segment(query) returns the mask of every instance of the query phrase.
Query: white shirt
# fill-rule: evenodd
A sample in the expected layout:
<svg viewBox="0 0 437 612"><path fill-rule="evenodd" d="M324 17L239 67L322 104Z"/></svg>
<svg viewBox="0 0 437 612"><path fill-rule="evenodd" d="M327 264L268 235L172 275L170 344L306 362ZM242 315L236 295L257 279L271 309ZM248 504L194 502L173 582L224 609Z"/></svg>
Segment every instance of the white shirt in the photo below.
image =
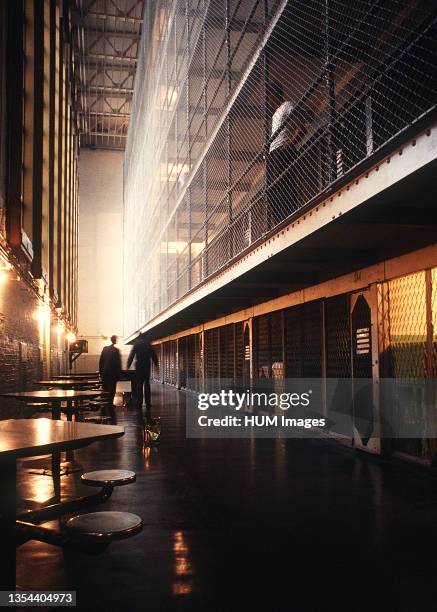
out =
<svg viewBox="0 0 437 612"><path fill-rule="evenodd" d="M294 109L293 103L289 101L285 101L274 113L272 119L272 137L285 122L292 113ZM269 151L271 152L278 148L284 148L292 144L291 124L289 124L281 130L271 143Z"/></svg>

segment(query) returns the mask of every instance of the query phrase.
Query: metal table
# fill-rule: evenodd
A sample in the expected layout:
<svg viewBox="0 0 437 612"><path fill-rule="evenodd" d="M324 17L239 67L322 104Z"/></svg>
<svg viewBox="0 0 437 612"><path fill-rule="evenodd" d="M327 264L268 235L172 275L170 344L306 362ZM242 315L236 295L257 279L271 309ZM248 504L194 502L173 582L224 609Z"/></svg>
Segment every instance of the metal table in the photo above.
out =
<svg viewBox="0 0 437 612"><path fill-rule="evenodd" d="M52 375L52 379L91 379L98 378L99 376L99 372L95 371L96 372L80 373L67 373L60 375Z"/></svg>
<svg viewBox="0 0 437 612"><path fill-rule="evenodd" d="M72 421L73 414L77 408L77 403L84 399L92 399L97 397L102 394L100 390L43 390L39 391L22 391L7 393L0 393L0 397L13 398L19 401L24 401L30 403L36 403L43 402L48 403L51 407L52 415L52 419L57 420L61 419L62 402L66 402L66 411L67 421ZM61 461L59 453L52 453L52 473L46 468L41 472L53 477L55 496L58 500L60 493ZM62 464L63 474L67 474L80 469L80 465L75 464L72 452L67 454L67 461Z"/></svg>
<svg viewBox="0 0 437 612"><path fill-rule="evenodd" d="M21 391L6 393L0 393L0 397L13 398L19 401L24 401L30 403L46 402L50 404L52 411L52 419L60 419L62 406L62 402L67 402L67 420L71 420L74 408L73 403L86 399L92 399L98 397L103 392L100 390L65 390L60 389L56 390Z"/></svg>
<svg viewBox="0 0 437 612"><path fill-rule="evenodd" d="M39 381L35 381L34 384L39 386L56 388L63 389L80 389L89 386L97 385L100 381L97 379L70 379L64 378L66 379L43 380Z"/></svg>
<svg viewBox="0 0 437 612"><path fill-rule="evenodd" d="M97 441L124 436L124 428L116 426L91 424L47 419L41 419L12 419L0 421L0 536L2 560L2 572L0 572L0 590L15 590L16 580L16 547L17 543L16 524L16 504L17 500L16 485L16 460L20 458L39 456L52 453L58 455L62 452L80 448Z"/></svg>

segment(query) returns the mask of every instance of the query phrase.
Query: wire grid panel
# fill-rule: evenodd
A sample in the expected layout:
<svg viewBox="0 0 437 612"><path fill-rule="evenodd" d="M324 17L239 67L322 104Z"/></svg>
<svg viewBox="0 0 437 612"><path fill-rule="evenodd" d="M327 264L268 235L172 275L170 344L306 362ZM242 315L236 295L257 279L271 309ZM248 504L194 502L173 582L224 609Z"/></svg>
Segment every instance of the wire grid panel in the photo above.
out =
<svg viewBox="0 0 437 612"><path fill-rule="evenodd" d="M302 347L303 343L302 328L302 306L298 305L287 309L284 312L285 346L285 378L303 378L302 361Z"/></svg>
<svg viewBox="0 0 437 612"><path fill-rule="evenodd" d="M437 317L436 308L437 277L435 269L400 277L378 285L380 330L383 335L380 341L380 355L383 366L383 375L400 379L399 384L410 379L423 379L436 376L435 325ZM434 412L435 400L419 394L410 397L408 402L396 403L382 408L394 415L398 422L408 421L412 423L429 421L429 406ZM414 455L430 461L437 451L437 439L428 434L425 438L393 439L392 444L395 450ZM428 393L433 389L429 386ZM429 422L428 427L433 424Z"/></svg>
<svg viewBox="0 0 437 612"><path fill-rule="evenodd" d="M302 311L302 360L303 376L309 378L317 378L322 376L322 355L323 351L322 340L322 318L321 314L322 302L318 301L314 301L303 304Z"/></svg>
<svg viewBox="0 0 437 612"><path fill-rule="evenodd" d="M431 315L432 319L431 324L432 334L431 345L432 349L431 360L431 374L433 378L437 378L437 268L433 268L431 271Z"/></svg>
<svg viewBox="0 0 437 612"><path fill-rule="evenodd" d="M266 379L271 377L271 361L270 338L270 316L267 314L257 317L255 317L253 323L254 345L254 352L256 355L256 377L260 379Z"/></svg>
<svg viewBox="0 0 437 612"><path fill-rule="evenodd" d="M157 0L146 7L125 161L125 281L128 288L142 279L135 301L127 290L124 331L129 335L208 278L297 211L327 190L331 184L377 152L381 147L435 107L437 99L436 38L437 5L430 2L383 1L309 0L305 2L250 0Z"/></svg>
<svg viewBox="0 0 437 612"><path fill-rule="evenodd" d="M219 330L217 327L204 332L204 343L205 365L205 391L211 391L216 390L217 383L219 378L220 357Z"/></svg>
<svg viewBox="0 0 437 612"><path fill-rule="evenodd" d="M192 334L187 337L187 371L188 381L195 379L196 373L195 353L196 339L196 334Z"/></svg>
<svg viewBox="0 0 437 612"><path fill-rule="evenodd" d="M233 380L235 376L235 347L234 324L229 324L219 328L220 344L220 375L221 379L229 380Z"/></svg>
<svg viewBox="0 0 437 612"><path fill-rule="evenodd" d="M182 337L177 340L177 345L178 361L177 359L178 366L179 384L182 389L187 387L188 364L187 347L187 337Z"/></svg>
<svg viewBox="0 0 437 612"><path fill-rule="evenodd" d="M324 305L325 309L325 326L326 348L326 374L328 378L349 378L352 376L351 365L351 345L350 328L349 295L341 295L326 300Z"/></svg>
<svg viewBox="0 0 437 612"><path fill-rule="evenodd" d="M388 281L389 301L389 343L391 375L396 378L426 378L427 352L427 317L425 272L420 272Z"/></svg>

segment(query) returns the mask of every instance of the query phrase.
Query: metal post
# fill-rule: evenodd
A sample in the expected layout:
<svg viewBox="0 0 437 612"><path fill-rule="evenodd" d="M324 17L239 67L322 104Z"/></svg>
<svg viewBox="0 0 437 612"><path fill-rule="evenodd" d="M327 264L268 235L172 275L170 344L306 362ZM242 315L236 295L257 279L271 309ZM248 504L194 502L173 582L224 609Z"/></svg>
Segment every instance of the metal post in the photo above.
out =
<svg viewBox="0 0 437 612"><path fill-rule="evenodd" d="M330 0L325 0L325 18L324 22L325 46L325 72L326 88L328 100L327 137L327 154L328 152L327 174L328 184L332 182L336 177L336 164L335 141L335 98L334 81L335 67L332 60L330 12Z"/></svg>
<svg viewBox="0 0 437 612"><path fill-rule="evenodd" d="M187 240L188 248L188 290L190 290L192 285L192 243L191 245L192 237L192 221L191 198L191 187L187 191L188 220L188 236Z"/></svg>
<svg viewBox="0 0 437 612"><path fill-rule="evenodd" d="M228 235L228 256L230 260L233 255L233 239L232 222L233 218L232 203L232 198L230 189L232 182L232 157L231 134L231 119L229 113L226 120L226 136L227 186L227 211L229 232ZM229 0L226 0L225 7L225 20L226 42L226 99L228 99L230 95L232 86L231 67L231 41L230 30L230 5Z"/></svg>
<svg viewBox="0 0 437 612"><path fill-rule="evenodd" d="M191 241L192 236L191 225L191 188L189 187L186 193L187 197L188 217L188 234L187 238L188 252L188 290L191 289L191 248L192 250ZM189 171L191 171L191 149L190 126L189 128L190 120L190 81L188 73L187 74L186 84L187 82L186 107L187 131L186 137L188 144L188 159ZM191 32L189 14L189 0L186 0L185 8L186 34L186 52L187 62L191 55Z"/></svg>
<svg viewBox="0 0 437 612"><path fill-rule="evenodd" d="M366 152L368 156L372 154L374 150L373 129L373 124L372 99L370 95L365 98L365 117L366 139Z"/></svg>
<svg viewBox="0 0 437 612"><path fill-rule="evenodd" d="M269 173L269 152L267 143L268 143L270 135L270 114L268 106L268 95L267 95L269 83L269 52L267 46L263 52L263 61L262 65L263 69L263 100L264 114L263 118L264 122L264 133L263 144L265 164L264 187L264 200L266 204L266 215L265 219L267 227L262 230L270 228L269 207L267 201L268 195ZM263 17L264 27L265 29L268 22L268 0L264 0L263 5Z"/></svg>
<svg viewBox="0 0 437 612"><path fill-rule="evenodd" d="M205 156L203 163L203 177L204 199L204 241L205 243L203 255L203 262L202 279L208 277L208 183L207 160L207 156ZM206 49L206 27L204 22L203 27L202 49L203 69L203 111L204 131L205 143L208 135L207 124L207 95L206 72L207 68Z"/></svg>

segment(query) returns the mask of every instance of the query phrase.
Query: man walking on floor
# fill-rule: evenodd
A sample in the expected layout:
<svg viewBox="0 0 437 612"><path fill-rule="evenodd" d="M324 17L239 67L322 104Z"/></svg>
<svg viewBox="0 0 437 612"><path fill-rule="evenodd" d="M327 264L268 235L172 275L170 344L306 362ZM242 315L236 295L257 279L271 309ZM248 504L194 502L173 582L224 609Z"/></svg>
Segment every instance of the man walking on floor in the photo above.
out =
<svg viewBox="0 0 437 612"><path fill-rule="evenodd" d="M151 395L150 382L151 360L157 368L158 362L157 357L152 347L148 341L141 339L134 344L128 358L127 365L128 370L136 357L135 369L134 390L134 399L139 409L142 410L143 400L143 396L146 406L146 418L149 422L151 418Z"/></svg>
<svg viewBox="0 0 437 612"><path fill-rule="evenodd" d="M121 370L121 360L120 351L114 346L117 342L117 336L113 335L111 338L111 345L104 347L101 353L99 364L99 371L102 381L103 390L108 393L108 406L112 411L117 382L120 378Z"/></svg>

